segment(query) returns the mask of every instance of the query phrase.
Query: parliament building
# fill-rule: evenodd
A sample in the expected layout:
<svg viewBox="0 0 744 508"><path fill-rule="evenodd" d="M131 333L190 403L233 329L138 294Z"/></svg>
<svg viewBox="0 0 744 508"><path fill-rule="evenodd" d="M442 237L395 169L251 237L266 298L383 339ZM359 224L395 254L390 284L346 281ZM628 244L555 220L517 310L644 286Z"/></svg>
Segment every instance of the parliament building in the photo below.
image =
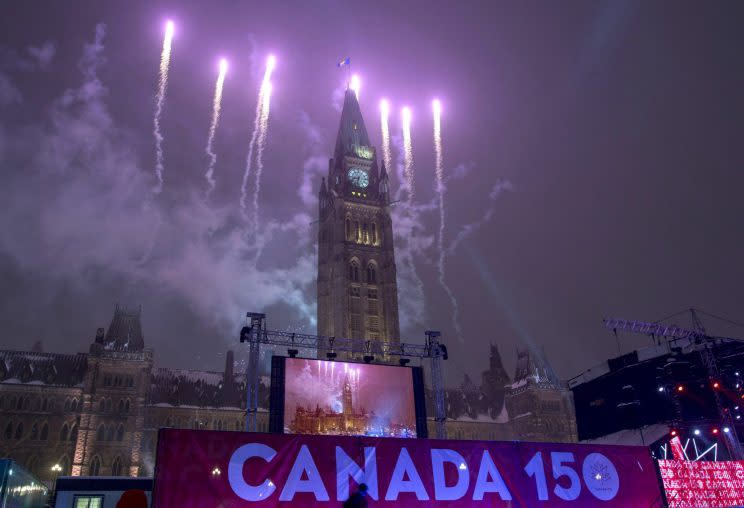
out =
<svg viewBox="0 0 744 508"><path fill-rule="evenodd" d="M239 431L245 429L246 375L234 371L233 353L228 351L222 372L160 368L155 365L154 351L145 346L140 310L117 307L108 329L98 328L87 353L61 354L44 352L39 344L30 351L0 351L0 456L15 459L42 480L50 481L61 475L122 476L152 476L158 429L164 427ZM388 174L384 164L378 165L376 149L371 145L356 95L347 89L334 153L319 192L318 275L318 334L362 338L374 344L399 341L398 295ZM447 434L450 439L516 440L570 442L578 439L571 392L555 375L541 351L520 349L513 379L505 372L497 347L491 346L489 364L477 384L466 375L460 386L447 390ZM369 416L349 402L348 415L325 420L328 425L337 425L345 432L366 424ZM260 388L259 431L268 431L268 388L264 382ZM295 424L302 427L320 422L310 407ZM427 399L427 413L433 418L433 403ZM430 435L434 435L434 421L430 419Z"/></svg>

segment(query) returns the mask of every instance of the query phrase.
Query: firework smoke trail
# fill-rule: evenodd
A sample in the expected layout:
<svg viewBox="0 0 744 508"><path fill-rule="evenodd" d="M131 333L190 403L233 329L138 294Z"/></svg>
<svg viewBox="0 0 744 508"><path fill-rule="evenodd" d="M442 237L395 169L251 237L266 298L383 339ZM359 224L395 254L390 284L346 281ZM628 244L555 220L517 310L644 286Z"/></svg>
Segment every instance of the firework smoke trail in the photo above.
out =
<svg viewBox="0 0 744 508"><path fill-rule="evenodd" d="M264 104L264 94L266 85L269 81L277 60L271 54L267 59L265 74L259 92L256 107L253 132L251 136L241 188L241 194L240 203L243 216L247 218L247 187L248 179L250 175L254 151L256 142L260 134L262 112Z"/></svg>
<svg viewBox="0 0 744 508"><path fill-rule="evenodd" d="M213 109L212 116L206 148L206 153L210 158L210 162L205 177L208 183L208 187L205 198L208 199L211 192L214 190L216 182L213 176L217 158L216 154L213 149L213 144L217 128L219 122L224 81L228 66L227 60L223 59L220 61L219 74L216 82L213 103Z"/></svg>
<svg viewBox="0 0 744 508"><path fill-rule="evenodd" d="M158 182L153 191L156 195L162 191L163 183L163 175L164 169L162 143L163 139L160 128L160 120L165 99L168 79L168 73L171 55L172 40L174 31L174 25L172 21L167 21L165 31L160 63L158 89L156 96L156 105L153 123L154 127L153 135L154 134L156 150L156 164L155 171Z"/></svg>
<svg viewBox="0 0 744 508"><path fill-rule="evenodd" d="M432 102L433 118L433 131L435 154L435 164L436 186L440 224L437 240L438 256L438 267L439 283L449 298L452 308L453 325L458 338L461 343L464 343L462 328L459 319L459 304L453 292L446 282L444 241L445 225L444 191L443 156L441 130L441 102L436 99Z"/></svg>
<svg viewBox="0 0 744 508"><path fill-rule="evenodd" d="M414 194L413 155L411 137L411 116L412 116L410 108L404 107L401 112L402 122L402 131L404 147L404 172L406 179L406 185L408 192L408 201L409 205L413 202Z"/></svg>
<svg viewBox="0 0 744 508"><path fill-rule="evenodd" d="M386 99L382 99L380 102L381 125L382 137L383 161L390 176L393 172L391 167L392 161L390 145L389 120L389 103Z"/></svg>
<svg viewBox="0 0 744 508"><path fill-rule="evenodd" d="M256 159L256 179L253 197L253 223L254 235L257 235L259 219L259 198L263 168L263 153L265 148L268 129L268 125L270 109L270 103L272 86L270 81L265 81L263 86L262 95L263 105L262 103Z"/></svg>

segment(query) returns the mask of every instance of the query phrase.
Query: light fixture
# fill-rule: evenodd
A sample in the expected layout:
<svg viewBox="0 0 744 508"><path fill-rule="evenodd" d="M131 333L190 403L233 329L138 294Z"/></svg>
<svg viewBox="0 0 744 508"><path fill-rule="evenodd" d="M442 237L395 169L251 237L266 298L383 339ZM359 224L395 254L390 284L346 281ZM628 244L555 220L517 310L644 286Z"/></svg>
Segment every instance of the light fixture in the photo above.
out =
<svg viewBox="0 0 744 508"><path fill-rule="evenodd" d="M701 431L699 429L695 429L694 432L695 435L698 436L700 435Z"/></svg>
<svg viewBox="0 0 744 508"><path fill-rule="evenodd" d="M728 433L730 432L730 428L728 427L724 427L723 430L724 433Z"/></svg>
<svg viewBox="0 0 744 508"><path fill-rule="evenodd" d="M664 392L664 388L665 387L661 386L659 388L658 386L658 391L660 392Z"/></svg>
<svg viewBox="0 0 744 508"><path fill-rule="evenodd" d="M51 468L52 471L56 472L60 472L62 469L60 465L58 464L54 464Z"/></svg>
<svg viewBox="0 0 744 508"><path fill-rule="evenodd" d="M717 381L713 383L713 387L714 389L718 389L720 386L719 381L718 383Z"/></svg>
<svg viewBox="0 0 744 508"><path fill-rule="evenodd" d="M677 430L673 429L672 431L671 429L670 435L673 437L677 436L678 433Z"/></svg>
<svg viewBox="0 0 744 508"><path fill-rule="evenodd" d="M718 428L714 428L713 430L712 428L712 432L713 434L717 434L719 433L719 429Z"/></svg>
<svg viewBox="0 0 744 508"><path fill-rule="evenodd" d="M677 389L678 392L682 392L684 390L684 386L682 385L678 385L676 389Z"/></svg>
<svg viewBox="0 0 744 508"><path fill-rule="evenodd" d="M216 465L211 472L213 477L219 476L221 473L221 471Z"/></svg>

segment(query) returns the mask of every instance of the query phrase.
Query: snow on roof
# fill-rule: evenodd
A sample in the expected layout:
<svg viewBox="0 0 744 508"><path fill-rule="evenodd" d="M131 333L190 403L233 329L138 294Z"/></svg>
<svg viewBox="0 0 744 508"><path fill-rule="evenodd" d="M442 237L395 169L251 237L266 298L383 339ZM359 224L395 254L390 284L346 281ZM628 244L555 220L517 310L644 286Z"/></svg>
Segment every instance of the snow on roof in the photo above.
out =
<svg viewBox="0 0 744 508"><path fill-rule="evenodd" d="M4 350L0 352L0 383L13 384L27 384L61 386L79 386L83 381L87 367L87 355L81 353L73 354L42 353Z"/></svg>
<svg viewBox="0 0 744 508"><path fill-rule="evenodd" d="M632 429L625 429L598 438L581 441L581 443L588 444L625 445L640 446L647 446L657 441L665 436L670 431L670 427L666 424L653 424L653 425Z"/></svg>

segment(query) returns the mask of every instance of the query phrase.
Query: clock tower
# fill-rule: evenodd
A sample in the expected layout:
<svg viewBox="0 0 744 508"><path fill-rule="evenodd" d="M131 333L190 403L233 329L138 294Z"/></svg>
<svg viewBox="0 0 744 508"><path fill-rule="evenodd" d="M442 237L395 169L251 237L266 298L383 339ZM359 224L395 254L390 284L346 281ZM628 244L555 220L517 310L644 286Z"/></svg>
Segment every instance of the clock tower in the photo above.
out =
<svg viewBox="0 0 744 508"><path fill-rule="evenodd" d="M333 157L329 161L328 176L322 180L319 199L318 266L317 288L318 292L317 323L319 335L368 339L370 345L369 350L378 361L387 359L381 356L381 342L399 342L398 300L388 177L384 163L379 167L376 151L371 145L357 98L353 90L347 88ZM365 352L360 351L357 356L361 357Z"/></svg>

